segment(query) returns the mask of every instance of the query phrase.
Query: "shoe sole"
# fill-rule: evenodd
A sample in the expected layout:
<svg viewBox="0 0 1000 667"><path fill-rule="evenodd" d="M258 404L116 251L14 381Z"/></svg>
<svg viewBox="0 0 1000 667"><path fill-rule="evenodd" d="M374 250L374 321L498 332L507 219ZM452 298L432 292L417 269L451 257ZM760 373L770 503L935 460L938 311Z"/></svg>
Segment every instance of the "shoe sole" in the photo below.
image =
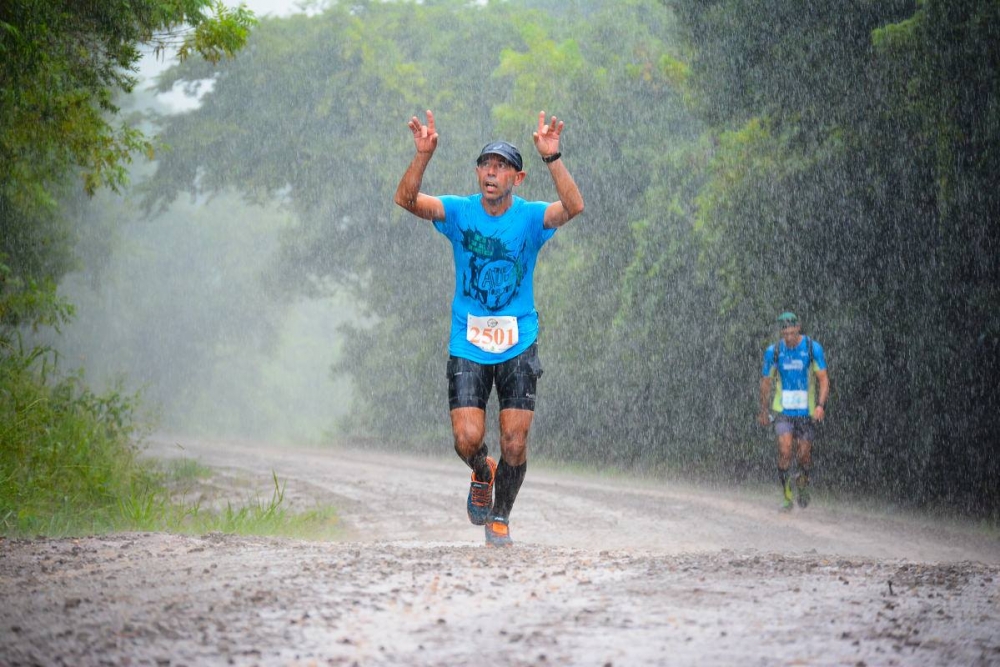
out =
<svg viewBox="0 0 1000 667"><path fill-rule="evenodd" d="M485 529L485 538L487 546L496 547L509 547L513 545L513 542L509 534L509 527L507 533L503 534L495 532L491 529L491 522L487 521Z"/></svg>

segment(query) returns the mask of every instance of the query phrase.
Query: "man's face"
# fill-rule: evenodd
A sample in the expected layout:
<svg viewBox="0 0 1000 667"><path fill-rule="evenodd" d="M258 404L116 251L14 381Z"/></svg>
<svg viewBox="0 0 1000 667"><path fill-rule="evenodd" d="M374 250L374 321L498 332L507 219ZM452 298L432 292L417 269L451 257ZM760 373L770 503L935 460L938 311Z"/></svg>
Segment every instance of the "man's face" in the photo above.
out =
<svg viewBox="0 0 1000 667"><path fill-rule="evenodd" d="M801 330L801 326L797 324L783 324L780 330L780 334L786 345L790 345L792 342L797 341Z"/></svg>
<svg viewBox="0 0 1000 667"><path fill-rule="evenodd" d="M497 155L486 155L477 164L476 170L481 191L484 197L491 200L500 200L512 192L514 186L519 184L523 178L524 172L520 172L505 159Z"/></svg>

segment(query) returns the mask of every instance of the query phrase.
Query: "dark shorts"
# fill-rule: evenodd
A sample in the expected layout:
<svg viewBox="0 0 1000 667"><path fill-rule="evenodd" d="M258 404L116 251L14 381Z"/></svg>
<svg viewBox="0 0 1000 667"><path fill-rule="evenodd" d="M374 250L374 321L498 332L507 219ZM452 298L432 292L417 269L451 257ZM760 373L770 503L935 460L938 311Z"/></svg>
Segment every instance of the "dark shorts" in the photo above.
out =
<svg viewBox="0 0 1000 667"><path fill-rule="evenodd" d="M790 417L780 414L776 414L774 424L775 432L778 437L791 432L794 439L812 442L814 441L815 431L813 422L810 417Z"/></svg>
<svg viewBox="0 0 1000 667"><path fill-rule="evenodd" d="M496 364L480 364L460 357L450 356L447 364L448 392L450 409L462 407L475 407L485 410L494 384L496 385L500 409L516 409L535 410L536 383L543 371L538 357L537 344L533 344L515 358Z"/></svg>

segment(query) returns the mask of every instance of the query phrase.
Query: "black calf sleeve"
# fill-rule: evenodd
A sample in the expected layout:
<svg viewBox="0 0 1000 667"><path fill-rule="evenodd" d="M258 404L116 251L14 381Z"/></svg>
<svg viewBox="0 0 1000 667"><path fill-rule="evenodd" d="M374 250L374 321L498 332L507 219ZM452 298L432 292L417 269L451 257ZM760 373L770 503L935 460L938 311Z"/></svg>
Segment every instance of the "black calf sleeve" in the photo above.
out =
<svg viewBox="0 0 1000 667"><path fill-rule="evenodd" d="M491 474L490 468L487 462L488 449L485 442L474 455L466 460L466 462L472 470L477 480L483 482L490 482Z"/></svg>
<svg viewBox="0 0 1000 667"><path fill-rule="evenodd" d="M493 513L497 516L508 518L517 495L525 476L527 464L525 463L518 466L511 466L501 458L498 464L495 486L495 499Z"/></svg>

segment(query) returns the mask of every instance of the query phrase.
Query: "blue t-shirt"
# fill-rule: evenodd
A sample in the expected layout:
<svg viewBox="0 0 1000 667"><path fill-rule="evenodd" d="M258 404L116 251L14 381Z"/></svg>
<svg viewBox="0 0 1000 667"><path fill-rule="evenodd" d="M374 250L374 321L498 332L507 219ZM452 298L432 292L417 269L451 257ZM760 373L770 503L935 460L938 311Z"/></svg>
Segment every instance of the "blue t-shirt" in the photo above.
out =
<svg viewBox="0 0 1000 667"><path fill-rule="evenodd" d="M556 229L545 229L543 223L544 213L549 204L545 202L528 202L514 195L511 207L500 217L488 216L481 204L482 194L467 196L440 196L445 212L445 221L434 221L434 227L452 242L456 273L456 284L452 307L452 321L449 345L449 354L484 364L496 364L515 357L536 341L538 333L538 318L533 295L533 274L539 250L555 233ZM469 315L487 319L477 323L488 336L502 339L510 334L499 330L489 330L499 316L517 317L517 343L501 352L487 351L469 341L469 336L477 340L476 327L469 328Z"/></svg>
<svg viewBox="0 0 1000 667"><path fill-rule="evenodd" d="M815 406L815 388L813 378L816 370L827 370L822 346L817 342L804 336L796 347L789 349L782 340L775 344L779 346L777 373L775 368L774 345L769 346L764 354L762 374L765 378L777 374L777 380L772 410L790 417L805 417L811 415ZM809 351L808 344L812 345L813 364L809 369Z"/></svg>

